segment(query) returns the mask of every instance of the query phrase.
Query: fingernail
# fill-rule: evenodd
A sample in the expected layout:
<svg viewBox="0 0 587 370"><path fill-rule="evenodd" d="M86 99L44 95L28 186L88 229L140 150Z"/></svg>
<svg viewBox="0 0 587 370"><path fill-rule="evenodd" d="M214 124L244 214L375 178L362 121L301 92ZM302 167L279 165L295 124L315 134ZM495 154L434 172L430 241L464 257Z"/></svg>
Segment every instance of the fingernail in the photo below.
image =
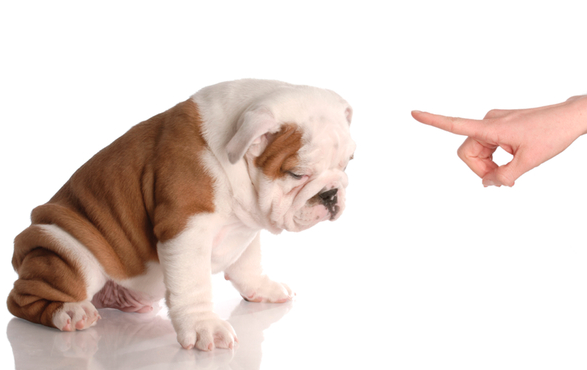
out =
<svg viewBox="0 0 587 370"><path fill-rule="evenodd" d="M491 180L483 180L483 185L484 187L495 186L495 183Z"/></svg>

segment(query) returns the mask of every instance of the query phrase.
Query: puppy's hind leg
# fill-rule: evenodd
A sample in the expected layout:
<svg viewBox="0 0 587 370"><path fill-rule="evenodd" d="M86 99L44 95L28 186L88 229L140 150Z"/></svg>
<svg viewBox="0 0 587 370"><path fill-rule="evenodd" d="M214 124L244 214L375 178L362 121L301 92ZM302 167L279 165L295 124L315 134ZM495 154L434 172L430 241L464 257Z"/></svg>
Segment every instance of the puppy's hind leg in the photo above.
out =
<svg viewBox="0 0 587 370"><path fill-rule="evenodd" d="M20 234L15 241L15 251L13 263L19 277L9 295L7 303L9 311L14 315L32 322L38 323L64 331L71 331L84 329L95 324L100 317L97 311L88 299L88 290L96 287L91 288L88 283L88 269L92 266L85 266L83 258L79 258L80 251L71 251L72 242L79 243L63 230L53 225L32 225ZM100 280L91 285L101 284Z"/></svg>

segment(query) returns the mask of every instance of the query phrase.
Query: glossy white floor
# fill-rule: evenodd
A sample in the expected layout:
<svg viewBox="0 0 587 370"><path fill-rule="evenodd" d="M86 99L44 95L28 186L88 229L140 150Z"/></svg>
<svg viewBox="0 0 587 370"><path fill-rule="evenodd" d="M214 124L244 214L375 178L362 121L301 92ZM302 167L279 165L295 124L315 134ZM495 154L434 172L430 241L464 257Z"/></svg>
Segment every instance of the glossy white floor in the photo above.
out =
<svg viewBox="0 0 587 370"><path fill-rule="evenodd" d="M213 277L216 311L233 324L240 341L238 348L207 353L181 350L164 310L150 316L102 310L103 321L86 332L63 333L15 319L0 305L0 353L3 369L236 369L243 370L320 369L585 369L587 365L587 245L585 233L587 137L581 138L560 155L521 177L513 188L483 188L479 179L457 158L456 151L463 139L417 123L408 114L412 108L479 119L492 108L522 108L558 103L573 95L587 93L584 10L580 1L543 2L516 0L481 2L458 0L371 1L349 2L321 0L273 1L114 1L87 2L67 1L0 1L0 258L0 301L6 297L16 276L10 265L13 238L28 225L31 208L46 202L83 162L135 124L175 105L202 87L222 81L248 77L275 79L330 88L349 101L354 110L351 132L359 147L348 169L347 209L338 222L322 224L300 234L262 235L266 271L295 288L297 301L281 305L246 304L221 275ZM502 151L495 156L501 164L509 159Z"/></svg>
<svg viewBox="0 0 587 370"><path fill-rule="evenodd" d="M63 333L26 322L19 319L11 319L7 326L7 336L13 351L16 368L21 369L87 369L158 369L162 368L185 369L201 368L206 369L258 369L264 361L266 368L282 368L281 364L264 360L263 353L265 336L269 338L272 346L277 346L276 352L282 352L286 359L290 349L280 348L279 344L291 329L292 325L303 328L287 317L289 311L295 306L291 303L278 305L248 303L240 298L222 300L216 307L216 311L229 321L238 333L240 344L235 350L219 350L209 353L193 350L189 351L181 349L175 338L175 333L167 317L165 308L154 314L126 314L117 310L107 309L99 310L103 319L100 324L88 330L74 333ZM289 360L285 363L303 365L303 359ZM283 321L279 330L271 329L271 325Z"/></svg>

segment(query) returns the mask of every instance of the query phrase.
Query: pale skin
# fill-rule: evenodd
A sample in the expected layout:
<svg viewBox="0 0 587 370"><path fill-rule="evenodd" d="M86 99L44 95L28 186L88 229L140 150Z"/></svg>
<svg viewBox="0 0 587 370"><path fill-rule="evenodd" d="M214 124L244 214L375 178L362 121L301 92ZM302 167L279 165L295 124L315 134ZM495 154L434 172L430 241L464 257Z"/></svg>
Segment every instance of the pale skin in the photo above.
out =
<svg viewBox="0 0 587 370"><path fill-rule="evenodd" d="M419 122L467 137L458 150L458 155L482 180L484 186L513 186L520 176L562 152L580 136L587 133L587 95L573 97L562 103L536 108L512 110L490 110L482 120L477 120L442 116L413 110L412 115ZM508 164L500 166L493 161L493 154L499 146L514 157Z"/></svg>

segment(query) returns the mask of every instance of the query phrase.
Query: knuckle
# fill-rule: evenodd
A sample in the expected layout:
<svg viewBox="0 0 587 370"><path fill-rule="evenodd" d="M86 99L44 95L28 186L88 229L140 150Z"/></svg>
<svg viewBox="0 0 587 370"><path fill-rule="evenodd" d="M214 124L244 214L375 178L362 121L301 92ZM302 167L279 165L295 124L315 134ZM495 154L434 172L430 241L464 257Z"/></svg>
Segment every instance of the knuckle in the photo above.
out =
<svg viewBox="0 0 587 370"><path fill-rule="evenodd" d="M586 96L587 96L587 95L576 95L577 96L573 96L568 99L567 98L567 102L572 102L585 97Z"/></svg>
<svg viewBox="0 0 587 370"><path fill-rule="evenodd" d="M466 151L463 145L461 145L457 150L457 155L461 160L465 161L466 159Z"/></svg>
<svg viewBox="0 0 587 370"><path fill-rule="evenodd" d="M503 111L498 109L493 109L489 111L488 111L486 115L485 114L485 119L490 119L495 118L501 115Z"/></svg>

